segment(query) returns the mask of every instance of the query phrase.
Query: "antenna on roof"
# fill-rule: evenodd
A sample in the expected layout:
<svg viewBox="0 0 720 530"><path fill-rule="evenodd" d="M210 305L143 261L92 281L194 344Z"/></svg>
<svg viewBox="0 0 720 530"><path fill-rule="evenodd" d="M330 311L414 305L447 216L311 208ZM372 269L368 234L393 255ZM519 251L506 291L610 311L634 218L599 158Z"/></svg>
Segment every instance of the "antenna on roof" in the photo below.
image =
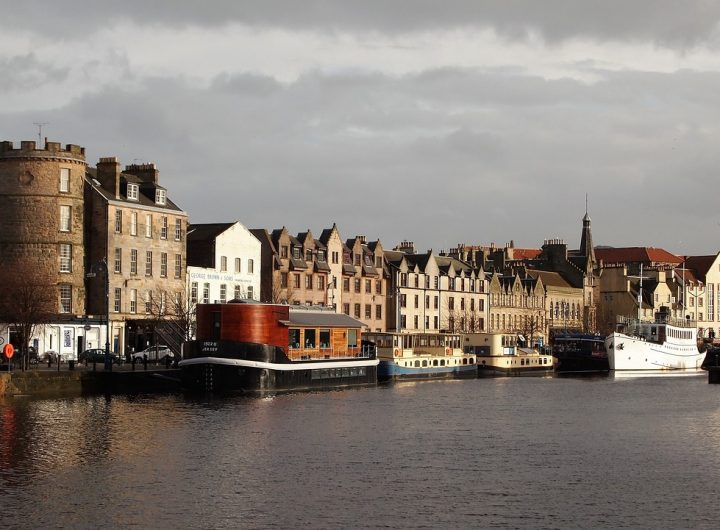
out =
<svg viewBox="0 0 720 530"><path fill-rule="evenodd" d="M586 216L588 213L588 194L586 193L585 201L586 203Z"/></svg>
<svg viewBox="0 0 720 530"><path fill-rule="evenodd" d="M38 142L37 147L41 149L42 143L42 127L46 125L49 125L49 122L33 122L34 125L38 127Z"/></svg>

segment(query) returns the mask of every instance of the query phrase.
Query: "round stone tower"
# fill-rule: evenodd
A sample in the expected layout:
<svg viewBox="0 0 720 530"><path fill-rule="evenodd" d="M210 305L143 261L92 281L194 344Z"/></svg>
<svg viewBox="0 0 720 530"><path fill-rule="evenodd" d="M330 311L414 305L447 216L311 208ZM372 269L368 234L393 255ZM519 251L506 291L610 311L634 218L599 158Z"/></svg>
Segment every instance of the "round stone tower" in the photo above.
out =
<svg viewBox="0 0 720 530"><path fill-rule="evenodd" d="M85 313L84 287L84 179L87 165L84 148L76 145L66 145L64 149L60 143L46 141L44 148L38 147L34 141L23 141L18 149L11 142L0 142L0 270L10 276L14 274L31 282L55 286L57 290L57 313L72 315Z"/></svg>

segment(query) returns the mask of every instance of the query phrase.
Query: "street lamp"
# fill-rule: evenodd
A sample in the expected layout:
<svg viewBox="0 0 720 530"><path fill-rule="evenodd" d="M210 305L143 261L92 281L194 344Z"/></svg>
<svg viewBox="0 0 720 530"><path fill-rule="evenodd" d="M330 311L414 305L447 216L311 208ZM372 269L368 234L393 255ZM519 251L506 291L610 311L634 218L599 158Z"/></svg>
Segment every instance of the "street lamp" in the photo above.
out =
<svg viewBox="0 0 720 530"><path fill-rule="evenodd" d="M104 364L105 370L112 371L112 363L110 359L110 316L109 293L109 272L107 262L107 258L104 256L102 260L91 267L91 272L86 274L86 278L94 278L97 274L93 271L97 267L101 269L105 276L105 307L106 329L105 360Z"/></svg>

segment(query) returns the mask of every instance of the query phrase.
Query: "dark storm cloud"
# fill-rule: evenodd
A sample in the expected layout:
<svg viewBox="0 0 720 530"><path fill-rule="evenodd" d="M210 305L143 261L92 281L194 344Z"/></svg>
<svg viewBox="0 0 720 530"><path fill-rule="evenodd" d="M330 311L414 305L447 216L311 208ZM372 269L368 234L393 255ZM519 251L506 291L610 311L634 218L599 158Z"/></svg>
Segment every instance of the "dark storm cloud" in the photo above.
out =
<svg viewBox="0 0 720 530"><path fill-rule="evenodd" d="M529 32L537 32L550 42L575 37L588 37L600 40L610 39L646 41L675 46L685 46L705 41L717 27L720 16L720 3L703 0L583 0L446 0L439 4L436 0L366 0L362 1L290 0L267 0L259 1L217 0L210 2L199 2L195 0L120 0L99 3L86 0L66 0L59 2L30 0L13 3L12 9L4 9L0 24L10 28L24 28L47 34L62 35L68 38L81 38L89 32L110 26L122 20L138 25L181 26L218 26L235 22L256 26L321 31L351 31L393 33L459 28L492 28L509 38L525 38Z"/></svg>
<svg viewBox="0 0 720 530"><path fill-rule="evenodd" d="M677 252L712 253L716 248L697 227L717 224L714 201L718 127L720 120L720 74L681 71L673 74L597 72L604 80L593 85L569 80L549 81L530 76L448 68L399 78L377 74L305 74L292 84L257 75L220 75L205 89L174 79L146 79L134 90L112 86L84 96L58 110L41 113L51 140L85 145L91 165L101 156L118 155L123 163L156 161L171 195L197 223L238 219L249 226L272 228L285 225L295 232L309 228L316 231L337 221L343 235L365 234L390 246L407 237L421 247L446 248L459 242L505 242L513 238L518 245L540 246L545 238L560 236L576 246L587 192L597 244L662 246ZM33 139L37 113L0 114L0 139Z"/></svg>

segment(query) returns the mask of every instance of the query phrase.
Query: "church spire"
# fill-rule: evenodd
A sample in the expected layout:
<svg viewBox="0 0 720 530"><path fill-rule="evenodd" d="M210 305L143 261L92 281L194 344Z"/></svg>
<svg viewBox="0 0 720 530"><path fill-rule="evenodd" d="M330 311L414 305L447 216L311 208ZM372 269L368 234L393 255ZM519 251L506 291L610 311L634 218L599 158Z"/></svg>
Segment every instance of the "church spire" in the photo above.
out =
<svg viewBox="0 0 720 530"><path fill-rule="evenodd" d="M583 227L581 239L580 250L581 254L593 262L595 262L595 257L593 244L591 230L591 220L588 213L587 202L587 194L586 197L586 210L585 215L583 218Z"/></svg>

